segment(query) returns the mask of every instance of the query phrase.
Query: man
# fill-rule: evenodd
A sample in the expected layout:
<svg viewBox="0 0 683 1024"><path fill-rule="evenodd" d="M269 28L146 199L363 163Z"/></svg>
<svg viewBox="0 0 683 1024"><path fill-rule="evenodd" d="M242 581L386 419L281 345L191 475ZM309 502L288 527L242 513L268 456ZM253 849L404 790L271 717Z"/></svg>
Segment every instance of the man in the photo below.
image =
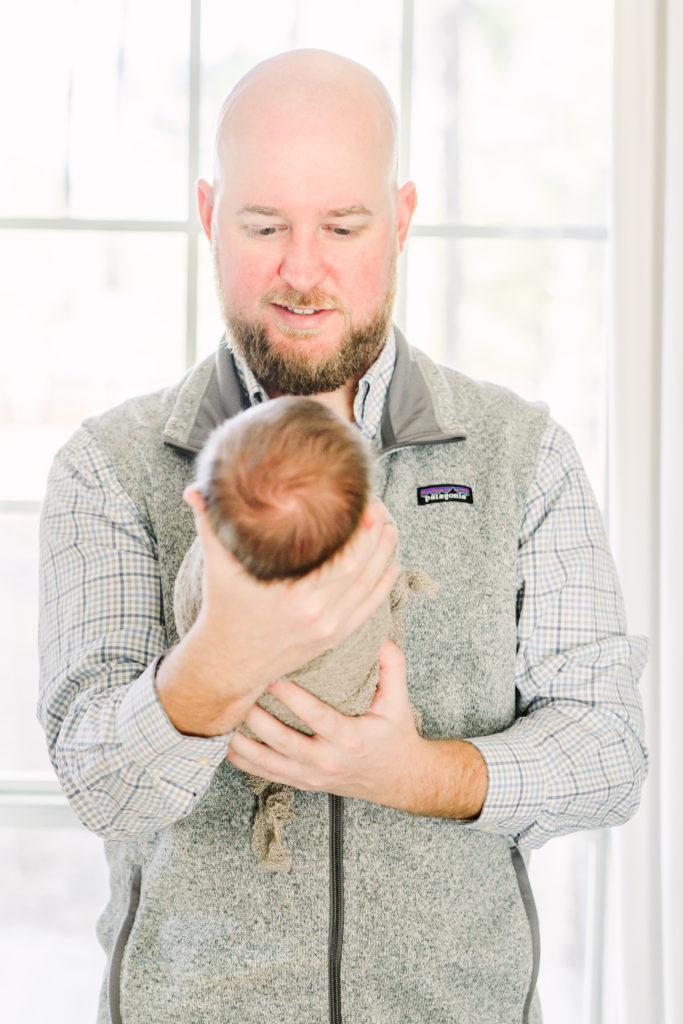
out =
<svg viewBox="0 0 683 1024"><path fill-rule="evenodd" d="M110 961L99 1021L380 1022L487 1024L541 1020L535 990L538 967L537 923L520 848L539 845L553 834L623 822L636 808L646 763L636 682L645 658L644 640L626 637L621 600L598 512L573 444L542 408L434 365L391 327L396 264L416 203L415 186L396 184L396 122L387 94L367 69L320 51L294 51L259 65L233 89L218 117L213 184L198 182L199 215L212 248L227 335L215 358L197 366L176 388L130 402L87 423L56 458L43 517L42 717L61 784L84 823L106 839L113 894L98 930ZM355 423L378 451L378 492L397 523L401 558L440 581L439 598L425 611L416 600L406 613L406 657L385 643L377 695L368 714L348 719L286 680L287 673L339 641L370 615L393 585L393 572L384 570L397 537L376 505L343 555L295 583L261 584L250 579L207 529L201 497L191 488L193 457L214 425L249 405L283 393L312 394ZM247 842L254 805L242 772L296 787L296 865L291 874L267 873L256 865ZM190 505L206 552L205 596L199 620L178 644L171 610L173 579L194 534ZM313 736L301 735L254 705L266 687L311 727ZM410 703L422 713L422 737L415 729ZM244 720L260 742L233 731Z"/></svg>

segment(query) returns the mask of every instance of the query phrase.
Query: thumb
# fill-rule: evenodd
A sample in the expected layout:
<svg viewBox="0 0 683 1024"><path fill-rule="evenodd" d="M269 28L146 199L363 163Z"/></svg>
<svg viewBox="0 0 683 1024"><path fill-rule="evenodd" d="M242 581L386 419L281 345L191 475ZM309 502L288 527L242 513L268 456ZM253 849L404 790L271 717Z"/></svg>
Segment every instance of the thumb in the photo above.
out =
<svg viewBox="0 0 683 1024"><path fill-rule="evenodd" d="M206 505L206 503L202 495L196 486L190 483L185 489L183 493L183 498L187 504L191 506L196 512L202 512Z"/></svg>
<svg viewBox="0 0 683 1024"><path fill-rule="evenodd" d="M387 639L383 643L378 655L379 679L376 693L369 711L380 711L383 704L389 701L395 705L399 703L408 705L409 701L407 689L405 657L401 650L391 641Z"/></svg>

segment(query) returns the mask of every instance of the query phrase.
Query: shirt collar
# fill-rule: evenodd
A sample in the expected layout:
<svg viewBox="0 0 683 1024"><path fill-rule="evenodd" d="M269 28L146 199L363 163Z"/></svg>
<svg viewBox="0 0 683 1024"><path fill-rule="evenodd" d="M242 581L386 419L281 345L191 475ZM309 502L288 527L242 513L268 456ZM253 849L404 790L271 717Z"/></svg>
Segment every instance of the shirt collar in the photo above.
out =
<svg viewBox="0 0 683 1024"><path fill-rule="evenodd" d="M363 437L372 442L378 435L384 406L396 359L396 346L394 330L392 328L385 344L379 355L360 380L353 407L354 417Z"/></svg>
<svg viewBox="0 0 683 1024"><path fill-rule="evenodd" d="M378 436L381 419L389 385L394 369L396 357L396 344L394 331L392 327L386 342L379 355L360 380L353 407L354 419L364 438L372 442ZM252 406L260 404L268 399L268 395L248 365L242 354L233 346L228 338L227 343L233 356L240 383Z"/></svg>
<svg viewBox="0 0 683 1024"><path fill-rule="evenodd" d="M253 373L242 355L226 335L226 343L233 357L237 373L241 387L247 395L252 406L260 404L268 399L268 396L258 380Z"/></svg>

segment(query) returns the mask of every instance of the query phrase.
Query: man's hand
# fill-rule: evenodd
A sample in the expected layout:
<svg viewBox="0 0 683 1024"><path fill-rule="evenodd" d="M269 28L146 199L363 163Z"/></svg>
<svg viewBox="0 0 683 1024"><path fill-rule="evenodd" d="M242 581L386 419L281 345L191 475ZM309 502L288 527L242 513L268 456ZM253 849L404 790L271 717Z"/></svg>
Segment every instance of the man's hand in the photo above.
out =
<svg viewBox="0 0 683 1024"><path fill-rule="evenodd" d="M237 726L268 684L339 643L375 612L392 588L399 570L396 564L386 568L396 544L396 528L385 523L386 510L380 505L370 506L350 543L320 568L295 581L263 583L252 578L213 534L198 492L189 488L185 497L195 510L198 533L203 547L205 570L202 607L196 622L176 648L162 661L156 678L157 692L169 718L179 731L195 735L218 735Z"/></svg>
<svg viewBox="0 0 683 1024"><path fill-rule="evenodd" d="M427 740L417 733L408 695L404 656L394 644L386 640L379 653L380 677L375 699L367 713L356 717L343 715L291 681L283 680L270 685L267 690L288 706L315 734L309 737L289 727L256 705L246 715L245 722L261 742L237 732L231 740L227 757L236 767L255 775L304 790L322 791L357 798L424 815L458 818L475 818L484 804L487 780L485 763L475 746L460 740Z"/></svg>
<svg viewBox="0 0 683 1024"><path fill-rule="evenodd" d="M198 621L201 631L211 633L224 649L229 646L231 660L243 661L245 673L264 679L265 684L305 663L339 643L374 613L391 590L399 571L396 565L386 568L396 544L396 528L385 524L386 509L378 504L367 509L355 534L340 552L321 566L300 579L266 583L255 580L223 546L211 529L202 507L195 505L198 532L204 552L205 570L203 601Z"/></svg>

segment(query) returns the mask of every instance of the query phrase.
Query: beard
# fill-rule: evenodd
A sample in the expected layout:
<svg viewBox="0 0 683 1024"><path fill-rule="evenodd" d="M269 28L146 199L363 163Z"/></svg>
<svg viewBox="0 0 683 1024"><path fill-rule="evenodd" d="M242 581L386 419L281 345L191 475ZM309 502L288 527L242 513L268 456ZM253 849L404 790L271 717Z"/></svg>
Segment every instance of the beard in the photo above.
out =
<svg viewBox="0 0 683 1024"><path fill-rule="evenodd" d="M356 385L378 356L385 343L391 327L396 290L396 256L392 263L388 288L380 308L361 325L352 325L349 312L334 297L317 290L307 293L293 291L269 292L263 298L264 305L273 302L283 306L316 308L333 307L344 316L345 325L342 337L335 351L326 357L318 358L290 351L279 351L269 338L262 318L248 320L237 315L230 310L222 292L217 255L214 251L214 267L219 301L224 322L231 340L268 394L310 395L333 392L350 383ZM292 337L311 338L312 331L290 329L282 332Z"/></svg>

